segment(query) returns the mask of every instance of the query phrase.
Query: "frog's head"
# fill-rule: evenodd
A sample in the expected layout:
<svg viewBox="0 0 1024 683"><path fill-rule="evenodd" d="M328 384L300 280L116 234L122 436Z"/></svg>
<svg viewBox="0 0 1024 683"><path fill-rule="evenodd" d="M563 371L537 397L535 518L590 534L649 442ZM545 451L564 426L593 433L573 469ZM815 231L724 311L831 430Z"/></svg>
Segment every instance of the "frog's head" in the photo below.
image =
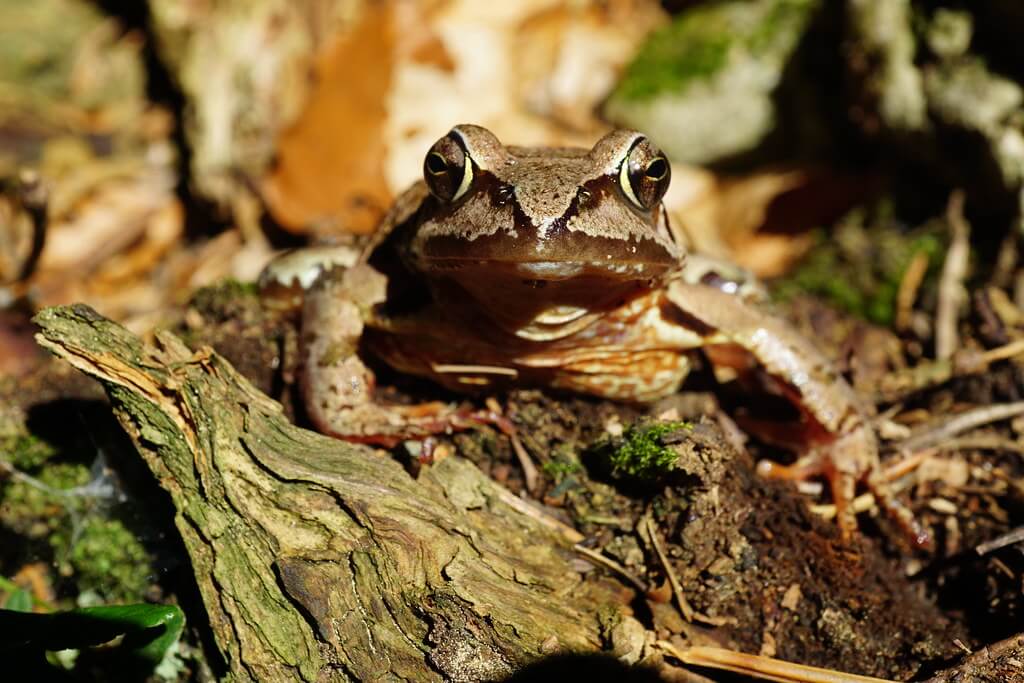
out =
<svg viewBox="0 0 1024 683"><path fill-rule="evenodd" d="M645 136L634 131L615 130L598 141L591 149L506 147L487 129L472 125L458 125L431 147L424 160L424 180L432 195L424 202L409 250L422 272L458 269L480 265L515 272L525 280L554 281L586 276L618 280L656 280L678 267L683 253L673 240L661 200L668 187L671 173L668 159Z"/></svg>
<svg viewBox="0 0 1024 683"><path fill-rule="evenodd" d="M429 191L411 224L406 253L413 270L428 277L439 300L471 308L522 338L550 339L570 334L601 314L654 287L679 269L684 254L673 240L661 201L670 181L670 166L665 156L641 133L620 130L611 132L589 149L504 147L490 131L474 125L458 125L432 146L424 160L424 181Z"/></svg>

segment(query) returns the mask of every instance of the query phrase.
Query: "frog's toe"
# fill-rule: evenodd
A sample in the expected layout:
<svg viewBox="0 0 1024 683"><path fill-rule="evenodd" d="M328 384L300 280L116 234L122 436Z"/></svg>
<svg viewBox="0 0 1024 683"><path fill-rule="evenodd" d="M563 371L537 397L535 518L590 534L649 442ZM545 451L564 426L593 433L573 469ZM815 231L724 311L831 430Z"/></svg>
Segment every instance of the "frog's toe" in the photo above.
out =
<svg viewBox="0 0 1024 683"><path fill-rule="evenodd" d="M819 454L813 453L803 457L791 465L784 465L764 458L758 462L756 468L758 474L766 478L788 481L803 481L824 474L826 461Z"/></svg>

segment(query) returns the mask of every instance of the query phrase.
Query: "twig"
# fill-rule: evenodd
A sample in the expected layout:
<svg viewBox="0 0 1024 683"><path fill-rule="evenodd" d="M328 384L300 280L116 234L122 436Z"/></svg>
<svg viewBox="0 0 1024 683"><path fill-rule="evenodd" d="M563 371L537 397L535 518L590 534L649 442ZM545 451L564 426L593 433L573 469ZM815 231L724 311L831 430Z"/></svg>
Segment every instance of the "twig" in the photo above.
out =
<svg viewBox="0 0 1024 683"><path fill-rule="evenodd" d="M1023 541L1024 541L1024 525L1011 530L995 538L980 544L974 549L979 556L983 556L1001 548Z"/></svg>
<svg viewBox="0 0 1024 683"><path fill-rule="evenodd" d="M952 358L924 361L916 365L893 373L883 378L877 391L879 402L888 402L897 400L909 393L940 385L955 377L984 373L992 363L1024 355L1024 338L986 351L967 348L955 351Z"/></svg>
<svg viewBox="0 0 1024 683"><path fill-rule="evenodd" d="M892 482L906 475L915 470L928 458L936 454L938 449L932 448L924 448L887 465L883 470L882 477L884 482Z"/></svg>
<svg viewBox="0 0 1024 683"><path fill-rule="evenodd" d="M694 612L685 597L679 579L671 566L662 546L657 537L657 530L651 515L648 511L643 518L649 538L662 565L671 586L679 608L685 619L691 623L694 618Z"/></svg>
<svg viewBox="0 0 1024 683"><path fill-rule="evenodd" d="M895 323L896 329L905 330L910 327L910 318L914 302L929 265L929 259L927 253L923 251L915 253L900 282L897 294Z"/></svg>
<svg viewBox="0 0 1024 683"><path fill-rule="evenodd" d="M769 657L741 653L714 647L697 646L679 649L666 641L657 641L656 646L682 662L687 664L734 672L780 683L896 683L891 680L859 675L792 663Z"/></svg>
<svg viewBox="0 0 1024 683"><path fill-rule="evenodd" d="M983 450L993 450L1024 454L1024 444L1016 440L994 434L978 434L956 438L946 441L943 445L943 450L948 451Z"/></svg>
<svg viewBox="0 0 1024 683"><path fill-rule="evenodd" d="M970 227L963 215L964 195L962 190L957 189L950 195L946 213L951 235L951 241L943 267L938 287L938 302L935 327L936 358L941 359L949 359L959 346L959 341L957 327L960 309L965 299L965 292L963 282L967 274Z"/></svg>
<svg viewBox="0 0 1024 683"><path fill-rule="evenodd" d="M856 515L870 510L875 504L875 500L873 494L869 493L865 493L856 497L849 505ZM835 504L829 503L827 504L817 504L809 506L809 510L825 519L833 519L837 513L837 509Z"/></svg>
<svg viewBox="0 0 1024 683"><path fill-rule="evenodd" d="M1001 360L1009 359L1018 355L1024 354L1024 339L1019 339L1001 346L991 349L980 354L979 359L985 366Z"/></svg>
<svg viewBox="0 0 1024 683"><path fill-rule="evenodd" d="M645 594L649 591L649 587L640 579L615 561L594 550L593 550L578 543L574 545L574 550L583 555L591 561L612 571L618 574L624 578L636 588L641 594Z"/></svg>
<svg viewBox="0 0 1024 683"><path fill-rule="evenodd" d="M523 471L525 485L528 492L533 494L539 489L540 475L532 459L519 438L516 430L504 416L502 408L496 399L490 397L485 400L486 407L499 419L497 424L508 437ZM502 420L508 424L508 428L503 424Z"/></svg>
<svg viewBox="0 0 1024 683"><path fill-rule="evenodd" d="M1002 658L1013 659L1015 654L1019 657L1024 647L1024 634L1018 634L983 648L969 655L958 665L922 682L925 683L952 683L956 681L975 680L983 680L982 676L989 671L988 663ZM988 680L999 680L996 678L988 678Z"/></svg>
<svg viewBox="0 0 1024 683"><path fill-rule="evenodd" d="M571 543L577 544L584 540L585 536L566 524L536 508L534 503L521 499L503 487L498 486L495 490L499 500L513 508L517 511L539 522L545 526L558 532Z"/></svg>
<svg viewBox="0 0 1024 683"><path fill-rule="evenodd" d="M944 420L938 426L929 426L895 445L896 449L914 451L937 445L941 446L944 441L971 429L1024 414L1024 401L984 406L964 412Z"/></svg>

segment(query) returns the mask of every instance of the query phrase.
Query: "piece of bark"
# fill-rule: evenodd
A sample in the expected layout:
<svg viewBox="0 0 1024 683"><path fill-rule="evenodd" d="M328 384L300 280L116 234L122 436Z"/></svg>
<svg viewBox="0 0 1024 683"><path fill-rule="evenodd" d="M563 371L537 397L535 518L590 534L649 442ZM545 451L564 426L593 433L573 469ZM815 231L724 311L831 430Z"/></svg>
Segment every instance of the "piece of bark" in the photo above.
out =
<svg viewBox="0 0 1024 683"><path fill-rule="evenodd" d="M279 405L256 390L223 359L208 349L192 352L173 335L159 332L152 346L83 305L47 309L38 315L39 343L105 384L116 414L177 510L175 522L188 550L218 648L236 680L491 680L504 677L542 655L560 651L596 651L602 647L602 633L616 622L619 591L607 584L583 581L571 567L571 542L554 527L505 503L508 495L465 460L450 457L413 480L399 464L372 451L297 428L286 420Z"/></svg>
<svg viewBox="0 0 1024 683"><path fill-rule="evenodd" d="M1024 634L1018 634L970 654L959 664L943 671L923 683L1019 683L1024 680Z"/></svg>

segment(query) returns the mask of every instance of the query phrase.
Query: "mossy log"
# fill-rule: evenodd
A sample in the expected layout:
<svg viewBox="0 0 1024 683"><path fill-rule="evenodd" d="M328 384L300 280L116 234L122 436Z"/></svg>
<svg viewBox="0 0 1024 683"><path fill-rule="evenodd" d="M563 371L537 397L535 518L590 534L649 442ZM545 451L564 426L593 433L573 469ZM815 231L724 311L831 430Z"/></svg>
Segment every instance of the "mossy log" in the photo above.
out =
<svg viewBox="0 0 1024 683"><path fill-rule="evenodd" d="M572 568L571 539L459 458L446 459L414 480L399 464L365 447L344 443L291 425L278 404L256 390L221 357L209 350L192 351L170 333L158 333L149 345L85 305L47 309L37 316L39 343L105 384L116 414L176 509L176 524L187 548L216 642L232 678L239 680L485 680L502 678L548 652L597 652L604 642L603 633L619 619L619 588L583 579Z"/></svg>

